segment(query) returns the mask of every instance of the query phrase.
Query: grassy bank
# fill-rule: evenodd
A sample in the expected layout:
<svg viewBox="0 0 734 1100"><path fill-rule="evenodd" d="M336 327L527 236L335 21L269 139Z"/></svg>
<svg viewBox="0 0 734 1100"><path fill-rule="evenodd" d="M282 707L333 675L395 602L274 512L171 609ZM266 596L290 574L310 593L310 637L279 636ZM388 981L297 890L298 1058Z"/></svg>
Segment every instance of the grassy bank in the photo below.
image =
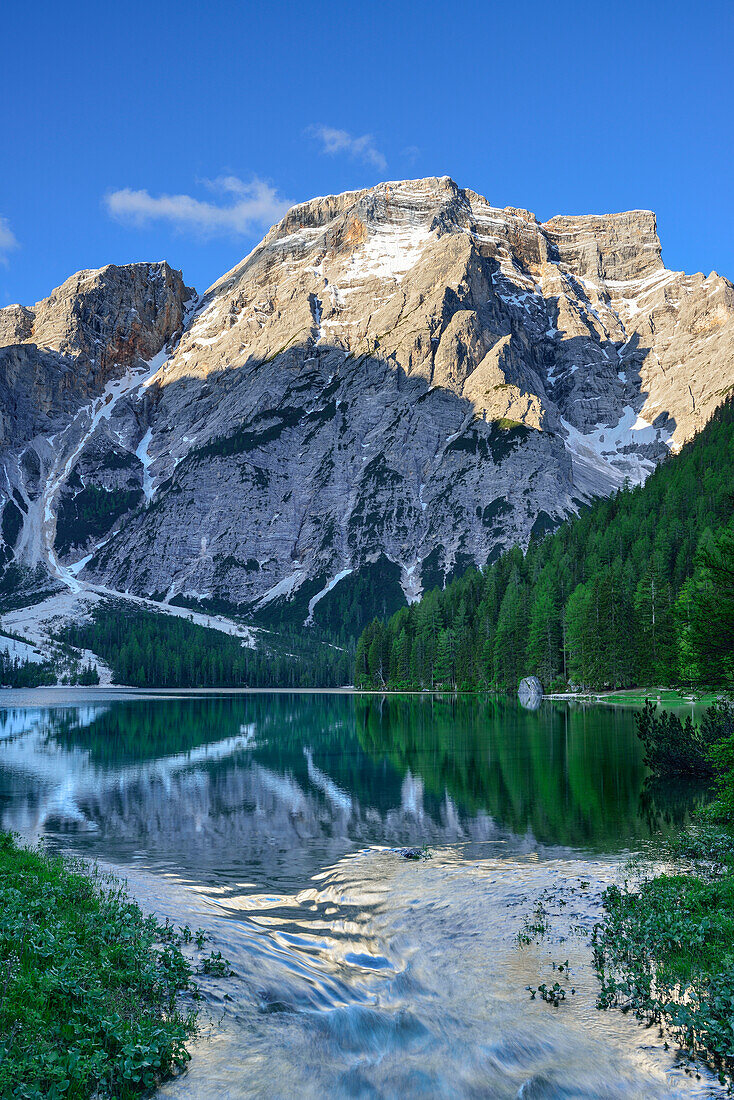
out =
<svg viewBox="0 0 734 1100"><path fill-rule="evenodd" d="M666 708L674 708L694 705L709 706L722 697L722 692L702 689L687 690L672 688L650 687L634 687L615 691L562 693L550 694L547 698L585 700L607 702L629 705L641 705L650 700Z"/></svg>
<svg viewBox="0 0 734 1100"><path fill-rule="evenodd" d="M636 717L637 732L644 746L644 759L659 783L685 778L715 784L718 798L699 814L697 826L673 837L654 857L655 863L641 868L632 883L608 888L604 895L604 915L592 937L595 964L601 985L599 1008L618 1006L650 1024L657 1024L692 1060L698 1056L716 1069L722 1082L734 1087L734 831L734 703L721 701L712 704L695 723L688 714L683 722L669 705L662 712L649 702Z"/></svg>
<svg viewBox="0 0 734 1100"><path fill-rule="evenodd" d="M195 1013L184 1013L176 1006L179 992L190 987L192 970L170 931L145 915L114 878L39 850L20 848L9 834L0 834L0 1096L26 1098L132 1097L146 1092L188 1060L185 1043L195 1028Z"/></svg>
<svg viewBox="0 0 734 1100"><path fill-rule="evenodd" d="M672 860L675 869L662 874L643 875L632 884L609 887L604 896L605 916L593 933L594 960L600 982L599 1008L616 1007L633 1012L641 1021L664 1026L665 1034L683 1050L689 1059L700 1058L716 1070L722 1083L734 1085L734 835L705 828L676 837L665 854Z"/></svg>

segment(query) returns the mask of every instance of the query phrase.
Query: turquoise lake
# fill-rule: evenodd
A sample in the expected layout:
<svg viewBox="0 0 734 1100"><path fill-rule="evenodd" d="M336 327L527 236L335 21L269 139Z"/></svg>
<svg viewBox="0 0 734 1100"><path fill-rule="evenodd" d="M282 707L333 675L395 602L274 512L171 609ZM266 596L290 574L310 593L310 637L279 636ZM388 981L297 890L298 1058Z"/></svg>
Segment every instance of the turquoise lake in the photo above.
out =
<svg viewBox="0 0 734 1100"><path fill-rule="evenodd" d="M203 978L202 1036L193 1043L190 1068L160 1094L181 1098L290 1097L702 1097L722 1094L713 1078L690 1079L656 1034L617 1012L598 1012L588 942L605 886L625 876L628 857L651 840L684 823L705 796L700 790L649 783L631 709L546 701L534 712L506 699L273 692L209 693L62 692L0 692L0 808L2 827L114 868L148 911L212 932L213 946L231 961L231 979ZM569 958L575 993L558 1009L531 998L526 988L554 978L552 966ZM551 931L540 943L520 947L517 936L541 898L550 913ZM410 863L399 852L404 845L429 845L431 859Z"/></svg>

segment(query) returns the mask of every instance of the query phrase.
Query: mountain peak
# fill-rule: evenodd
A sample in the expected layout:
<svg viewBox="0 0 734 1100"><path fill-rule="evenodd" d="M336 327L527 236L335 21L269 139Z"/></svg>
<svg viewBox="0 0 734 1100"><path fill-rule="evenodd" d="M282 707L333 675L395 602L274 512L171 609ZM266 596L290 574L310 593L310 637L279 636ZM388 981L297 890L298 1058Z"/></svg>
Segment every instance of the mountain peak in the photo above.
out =
<svg viewBox="0 0 734 1100"><path fill-rule="evenodd" d="M553 526L588 499L644 479L662 457L698 431L734 380L734 292L725 279L669 271L663 266L654 213L646 211L555 217L544 223L524 207L498 207L447 177L428 177L316 198L292 208L242 262L210 288L190 315L184 307L190 292L165 263L79 273L37 307L0 311L0 331L15 333L0 356L6 483L29 510L16 543L0 551L34 563L42 557L65 584L101 583L118 591L170 600L216 600L266 616L285 606L304 623L323 621L334 598L356 607L367 590L394 605ZM109 493L105 518L69 537L70 516L83 515L88 494Z"/></svg>
<svg viewBox="0 0 734 1100"><path fill-rule="evenodd" d="M544 223L542 228L555 250L559 261L568 265L583 276L621 283L630 283L641 280L663 267L655 214L649 211L633 210L625 212L597 215L557 216Z"/></svg>

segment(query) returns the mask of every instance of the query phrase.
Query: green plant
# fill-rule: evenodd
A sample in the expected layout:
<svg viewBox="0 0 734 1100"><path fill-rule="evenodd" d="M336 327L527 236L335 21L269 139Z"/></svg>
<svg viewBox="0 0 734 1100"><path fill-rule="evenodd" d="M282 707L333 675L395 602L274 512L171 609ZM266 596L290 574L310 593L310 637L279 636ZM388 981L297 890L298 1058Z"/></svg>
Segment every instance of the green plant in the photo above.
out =
<svg viewBox="0 0 734 1100"><path fill-rule="evenodd" d="M544 902L545 893L538 900L531 915L524 917L523 925L517 937L520 946L528 946L533 942L543 938L550 930L549 914Z"/></svg>
<svg viewBox="0 0 734 1100"><path fill-rule="evenodd" d="M709 778L713 772L709 751L713 739L720 735L714 723L698 728L689 714L683 723L673 712L664 710L658 712L656 704L647 699L642 711L635 716L638 735L643 743L645 763L657 774L682 774Z"/></svg>
<svg viewBox="0 0 734 1100"><path fill-rule="evenodd" d="M8 833L0 834L0 1095L18 1097L130 1097L147 1092L187 1061L186 1040L195 1032L195 1013L179 1008L178 994L191 988L191 966L154 918L145 916L116 880L80 863L69 862L43 851L20 848Z"/></svg>
<svg viewBox="0 0 734 1100"><path fill-rule="evenodd" d="M551 987L542 982L538 987L527 986L527 988L531 995L531 999L535 999L536 994L540 994L541 998L546 1002L557 1008L566 998L566 990L556 980ZM575 989L571 989L571 994L575 994Z"/></svg>
<svg viewBox="0 0 734 1100"><path fill-rule="evenodd" d="M734 816L734 703L720 701L708 709L701 724L702 735L709 744L709 759L714 770L718 793L718 797L712 808L713 816L730 821Z"/></svg>
<svg viewBox="0 0 734 1100"><path fill-rule="evenodd" d="M220 977L227 976L231 974L230 966L228 960L222 956L221 951L217 951L204 958L200 966L199 973Z"/></svg>
<svg viewBox="0 0 734 1100"><path fill-rule="evenodd" d="M642 879L636 885L610 886L604 893L604 919L594 927L592 942L594 962L600 982L599 1009L615 1006L651 1024L661 1024L690 1060L701 1056L715 1068L722 1082L734 1085L734 1044L732 1040L732 1007L734 1003L734 874L731 869L734 838L705 831L681 837L670 853L695 861L694 873L662 874Z"/></svg>

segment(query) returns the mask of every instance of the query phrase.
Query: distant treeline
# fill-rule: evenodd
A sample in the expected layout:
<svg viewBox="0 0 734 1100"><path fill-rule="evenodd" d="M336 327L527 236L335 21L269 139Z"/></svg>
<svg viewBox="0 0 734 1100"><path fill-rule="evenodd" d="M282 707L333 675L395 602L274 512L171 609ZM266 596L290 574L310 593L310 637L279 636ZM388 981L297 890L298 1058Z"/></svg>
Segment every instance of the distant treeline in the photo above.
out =
<svg viewBox="0 0 734 1100"><path fill-rule="evenodd" d="M11 656L7 648L0 651L0 687L24 688L53 685L58 683L75 685L90 686L99 684L99 674L91 660L83 666L75 657L60 664L53 661L33 661ZM2 635L0 635L0 646L2 646Z"/></svg>
<svg viewBox="0 0 734 1100"><path fill-rule="evenodd" d="M25 688L52 684L56 684L56 674L52 663L29 661L10 656L8 649L0 650L0 686L4 687ZM3 640L0 635L0 648Z"/></svg>
<svg viewBox="0 0 734 1100"><path fill-rule="evenodd" d="M625 488L609 499L601 500L540 541L532 541L526 554L515 547L482 572L473 570L441 590L431 591L419 602L394 614L386 623L376 620L365 629L357 645L355 678L359 686L514 690L522 677L535 673L547 689L571 684L595 689L640 684L684 683L731 684L734 675L734 400L729 396L697 437L661 464L642 487Z"/></svg>
<svg viewBox="0 0 734 1100"><path fill-rule="evenodd" d="M310 637L307 644L299 636L260 634L256 651L243 646L241 640L179 617L107 604L97 610L92 622L69 625L61 634L63 641L74 647L89 649L104 659L111 668L116 683L144 687L291 687L340 686L350 681L353 667L353 650L341 649Z"/></svg>

